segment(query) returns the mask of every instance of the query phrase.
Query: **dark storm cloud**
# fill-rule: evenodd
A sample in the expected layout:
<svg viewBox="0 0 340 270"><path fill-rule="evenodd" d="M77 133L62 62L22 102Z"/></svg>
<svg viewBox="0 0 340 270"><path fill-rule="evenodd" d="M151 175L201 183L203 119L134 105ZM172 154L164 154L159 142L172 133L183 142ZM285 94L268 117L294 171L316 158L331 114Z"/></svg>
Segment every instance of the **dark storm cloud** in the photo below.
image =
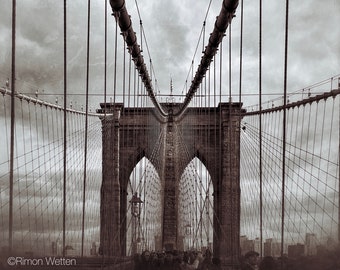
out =
<svg viewBox="0 0 340 270"><path fill-rule="evenodd" d="M61 33L62 25L60 16L54 16L62 11L61 6L52 1L26 1L17 3L17 40L16 55L18 90L21 92L34 92L38 89L42 89L59 80L62 73L61 65L62 61L60 54L62 51L63 41ZM10 44L8 41L8 50L11 54L10 48ZM6 61L5 65L10 65L10 61Z"/></svg>
<svg viewBox="0 0 340 270"><path fill-rule="evenodd" d="M160 90L164 93L169 93L170 74L173 78L174 91L180 93L185 82L207 9L208 3L173 1L156 1L150 2L138 1L139 8ZM63 30L62 3L57 1L40 1L21 1L17 5L17 77L18 83L23 92L34 92L38 89L61 94L63 85ZM339 29L337 25L340 7L338 1L329 0L323 1L307 1L290 3L289 46L289 90L293 91L332 76L339 73L340 66ZM263 91L269 93L276 92L281 94L283 85L284 29L284 2L263 2ZM86 69L86 47L87 7L85 1L68 1L68 81L70 93L84 93ZM258 72L258 3L245 3L244 15L244 70L243 83L245 92L257 92ZM103 93L103 69L104 11L102 3L93 2L91 6L90 81L90 88L93 93ZM1 81L10 76L10 66L11 14L11 0L1 1L1 30L2 49L0 55ZM221 8L221 2L213 2L207 17L205 43L213 27L213 23ZM108 52L110 70L108 74L112 74L113 56L114 18L109 15L108 22L109 43ZM233 56L237 59L240 22L240 7L233 21ZM140 42L139 20L134 3L127 1L127 8L132 17L134 29ZM234 84L237 88L237 76L238 65L235 60ZM102 99L94 98L91 102L95 107ZM72 97L73 101L84 104L84 99ZM200 47L194 69L195 71L201 55ZM118 63L118 75L122 76L122 65ZM108 75L108 86L112 88L112 76ZM144 42L143 55L148 58ZM248 102L257 102L253 100L244 98ZM118 82L120 91L122 85Z"/></svg>
<svg viewBox="0 0 340 270"><path fill-rule="evenodd" d="M38 90L39 94L48 93L62 94L63 88L63 3L58 1L43 1L26 1L17 3L16 54L16 88L18 92L30 93L33 94ZM68 67L68 93L85 93L86 57L86 48L87 6L81 1L70 1L68 4L67 53ZM93 12L91 17L94 21L91 25L91 71L93 76L90 82L90 88L99 91L92 85L98 85L97 80L102 80L102 76L103 68L103 27L104 19L99 20L99 13L102 12L101 17L104 18L104 11L101 6L96 3L92 5ZM2 46L0 63L1 69L1 80L4 81L6 77L10 77L11 55L11 19L10 15L11 5L10 1L2 1L0 5L2 13L6 11L5 16L1 16L2 36L6 42L2 42ZM85 104L84 99L80 98L70 97L74 105L78 100L78 104ZM49 101L54 102L55 97L51 97ZM49 97L41 96L39 98L48 99ZM94 25L95 22L100 25Z"/></svg>

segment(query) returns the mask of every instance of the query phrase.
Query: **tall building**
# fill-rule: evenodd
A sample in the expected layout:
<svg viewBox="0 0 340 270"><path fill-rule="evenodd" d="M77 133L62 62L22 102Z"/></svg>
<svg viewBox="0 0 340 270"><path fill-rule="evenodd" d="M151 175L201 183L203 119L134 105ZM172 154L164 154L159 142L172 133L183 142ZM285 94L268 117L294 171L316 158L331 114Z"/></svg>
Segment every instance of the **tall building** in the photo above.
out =
<svg viewBox="0 0 340 270"><path fill-rule="evenodd" d="M306 233L305 244L305 255L308 256L316 255L317 253L317 241L316 234L312 233Z"/></svg>
<svg viewBox="0 0 340 270"><path fill-rule="evenodd" d="M272 247L273 239L271 238L267 239L266 238L264 245L263 255L266 256L272 256Z"/></svg>
<svg viewBox="0 0 340 270"><path fill-rule="evenodd" d="M92 242L92 245L90 251L90 255L95 256L97 256L98 255L97 250L96 242Z"/></svg>
<svg viewBox="0 0 340 270"><path fill-rule="evenodd" d="M246 242L248 239L246 235L242 235L241 237L240 235L240 243L241 255L245 255L246 251L245 250L246 246Z"/></svg>
<svg viewBox="0 0 340 270"><path fill-rule="evenodd" d="M245 255L248 251L255 251L259 253L260 253L260 249L261 245L260 240L258 237L254 240L248 239L248 237L244 235L242 236L240 236L240 243L241 255Z"/></svg>
<svg viewBox="0 0 340 270"><path fill-rule="evenodd" d="M62 254L62 246L60 242L59 237L57 240L52 242L51 249L51 255L56 256L61 256Z"/></svg>
<svg viewBox="0 0 340 270"><path fill-rule="evenodd" d="M261 249L261 242L259 237L257 237L256 239L255 237L254 244L254 251L258 252L260 255Z"/></svg>
<svg viewBox="0 0 340 270"><path fill-rule="evenodd" d="M281 257L281 242L273 242L272 245L272 255L270 256L277 257ZM284 250L283 254L284 253L285 255L287 248L287 247L285 244L283 248Z"/></svg>
<svg viewBox="0 0 340 270"><path fill-rule="evenodd" d="M281 243L276 241L275 239L271 238L267 239L266 238L264 245L264 250L263 255L265 256L280 257L281 255Z"/></svg>
<svg viewBox="0 0 340 270"><path fill-rule="evenodd" d="M328 237L327 239L326 246L327 244L327 249L329 250L333 250L337 248L337 241L335 241L332 237Z"/></svg>

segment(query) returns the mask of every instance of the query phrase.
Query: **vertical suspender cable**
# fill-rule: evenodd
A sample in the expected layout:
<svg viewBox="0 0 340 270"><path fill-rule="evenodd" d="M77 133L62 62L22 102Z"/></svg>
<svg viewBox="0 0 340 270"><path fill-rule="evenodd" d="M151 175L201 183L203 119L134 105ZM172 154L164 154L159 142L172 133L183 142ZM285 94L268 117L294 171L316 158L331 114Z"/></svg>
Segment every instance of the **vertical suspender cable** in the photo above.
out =
<svg viewBox="0 0 340 270"><path fill-rule="evenodd" d="M214 96L213 105L214 109L213 111L214 117L213 121L214 125L214 146L213 144L214 149L218 149L220 148L218 144L218 138L217 129L219 128L218 119L219 119L217 113L218 112L216 99L217 95L216 86L216 55L214 55L213 60L213 90ZM215 207L215 201L218 193L217 192L214 185L213 186L213 193L212 195L214 196L213 201L213 223L212 227L213 235L212 241L214 241L216 233L216 216L217 210ZM214 179L211 181L218 181L218 179ZM217 152L219 155L219 151L216 150L216 154Z"/></svg>
<svg viewBox="0 0 340 270"><path fill-rule="evenodd" d="M122 77L123 83L123 96L122 101L123 105L125 103L126 93L126 55L125 42L123 39L123 79Z"/></svg>
<svg viewBox="0 0 340 270"><path fill-rule="evenodd" d="M126 90L126 54L125 41L123 37L122 41L123 41L122 45L123 51L123 97L122 102L124 106L125 108L126 106L126 97L127 99ZM126 198L125 199L125 203L126 203L127 188L128 178L126 170L123 174L123 179L121 180L124 184L123 183L124 186L121 192L122 196L123 196L122 199ZM126 249L127 233L126 233L122 235L120 240L122 244L121 249L122 247L122 254L126 256ZM127 213L124 213L121 217L121 225L124 231L125 232L126 232L127 226ZM128 135L128 131L125 127L122 129L120 129L121 135L122 138L126 138ZM125 148L127 145L126 141L123 139L122 143L122 147ZM128 161L124 160L124 164L122 165L124 168L127 167L127 162ZM121 113L125 115L125 110L123 109ZM124 204L123 205L122 207L126 208L127 206L128 205Z"/></svg>
<svg viewBox="0 0 340 270"><path fill-rule="evenodd" d="M131 98L131 76L132 78L131 73L131 65L132 59L130 54L129 58L129 62L128 69L129 70L128 75L128 102L127 107L130 108Z"/></svg>
<svg viewBox="0 0 340 270"><path fill-rule="evenodd" d="M67 121L66 123L67 117L66 111L67 101L67 35L66 31L67 19L67 0L64 0L64 60L63 58L64 64L64 118L64 129L63 150L63 232L62 249L62 253L65 258L65 252L66 230L66 173L67 159L66 161L67 155L66 156L67 148Z"/></svg>
<svg viewBox="0 0 340 270"><path fill-rule="evenodd" d="M219 85L219 101L221 104L222 100L222 68L223 52L223 39L220 44L220 68L219 66L220 70Z"/></svg>
<svg viewBox="0 0 340 270"><path fill-rule="evenodd" d="M117 76L117 50L118 42L117 38L118 34L118 19L114 21L116 21L115 32L115 42L114 59L114 99L113 101L115 105L116 100ZM119 13L116 13L115 16L119 16Z"/></svg>
<svg viewBox="0 0 340 270"><path fill-rule="evenodd" d="M107 1L103 1L105 2L105 5L104 10L105 8L104 15L104 36L104 103L105 105L107 101ZM106 117L106 105L104 107L104 114Z"/></svg>
<svg viewBox="0 0 340 270"><path fill-rule="evenodd" d="M207 234L206 232L207 240L207 246L209 246L209 237L210 225L209 227L210 217L209 215L210 211L209 212L210 204L210 200L209 193L210 191L211 177L208 178L209 173L207 167L205 167L205 171L207 176L206 179L206 189L207 189L205 198L206 208L206 228ZM209 124L210 123L212 122L211 116L211 112L209 108L211 107L211 92L210 94L211 86L211 69L209 66L208 81L208 101L206 106L205 106L207 111ZM209 141L210 140L211 140L210 136L207 135L210 134L211 126L209 128L207 125L206 130L206 145L208 145Z"/></svg>
<svg viewBox="0 0 340 270"><path fill-rule="evenodd" d="M282 217L281 230L281 257L283 257L284 249L284 222L285 200L285 162L286 140L286 114L287 92L287 73L288 51L288 25L289 11L289 0L286 0L285 23L285 45L284 66L284 98L283 105L284 103L283 118L283 135L282 156L282 203L281 208L282 214L281 212Z"/></svg>
<svg viewBox="0 0 340 270"><path fill-rule="evenodd" d="M84 145L84 169L83 190L83 199L82 220L82 234L81 253L81 257L83 257L84 247L84 232L85 224L84 226L85 220L85 211L86 193L86 189L87 167L87 156L88 132L88 107L89 85L89 60L90 54L89 56L90 46L90 0L88 0L88 15L87 36L87 46L86 79L86 91L85 120Z"/></svg>
<svg viewBox="0 0 340 270"><path fill-rule="evenodd" d="M213 66L214 71L213 72L213 86L214 90L213 88L214 96L214 100L213 102L215 110L216 108L216 95L217 97L216 90L216 55L214 55L213 60L214 65ZM213 112L216 114L216 111Z"/></svg>
<svg viewBox="0 0 340 270"><path fill-rule="evenodd" d="M240 29L240 53L239 60L240 58L239 67L239 102L241 107L242 97L241 99L242 91L242 75L243 47L243 0L241 0L241 9L240 14L241 12L240 18L241 22ZM238 152L238 157L240 160L241 156L241 135L239 132L238 141L238 147L239 145ZM241 216L239 213L238 220L238 224L240 224L241 220ZM240 113L239 118L239 124L241 124L241 121L242 117ZM241 208L240 205L240 201L238 204L239 209ZM238 251L238 256L240 256L240 251Z"/></svg>
<svg viewBox="0 0 340 270"><path fill-rule="evenodd" d="M232 74L231 71L232 67L231 60L232 62L231 53L232 55L231 48L232 44L231 39L231 24L229 27L229 106L231 107L232 98L231 81Z"/></svg>
<svg viewBox="0 0 340 270"><path fill-rule="evenodd" d="M338 132L339 139L338 154L338 183L339 181L338 190L338 194L340 194L340 173L339 169L340 157L340 98L338 98L339 103L338 114L338 127L339 125ZM338 243L340 243L340 196L338 196ZM339 79L339 88L340 86L340 77Z"/></svg>
<svg viewBox="0 0 340 270"><path fill-rule="evenodd" d="M231 24L229 25L229 29L228 50L229 50L228 54L229 76L229 103L228 108L229 106L228 113L228 131L229 155L228 160L229 158L229 164L228 169L229 179L231 179L232 179L232 170L231 171L232 162L231 143L232 139L232 134L231 130L232 130L231 124L232 126L231 115L231 111L232 105L231 107L232 100L231 79L232 75L231 70L231 63L232 59L231 57L232 53L231 46L232 48L231 35ZM231 212L234 207L233 202L233 187L232 180L231 181L229 185L229 192L230 208L231 206L230 214ZM232 239L230 242L231 243L232 263L233 265L234 261L234 243ZM231 226L231 235L234 235L233 226Z"/></svg>
<svg viewBox="0 0 340 270"><path fill-rule="evenodd" d="M10 194L9 203L9 252L12 253L13 243L13 194L14 172L14 143L15 121L15 70L16 72L15 65L15 59L16 37L16 0L12 0L12 53L11 88L11 125L10 148L10 174L9 185L10 191L9 189Z"/></svg>
<svg viewBox="0 0 340 270"><path fill-rule="evenodd" d="M106 121L106 115L107 107L106 109L107 97L107 1L103 1L105 2L104 7L104 105L104 121ZM104 259L104 252L102 252L102 256L101 269L103 269ZM105 122L104 122L105 124L107 123Z"/></svg>
<svg viewBox="0 0 340 270"><path fill-rule="evenodd" d="M219 130L218 134L219 138L218 137L219 144L218 155L220 159L219 164L219 168L218 172L219 176L217 190L216 189L218 195L217 195L219 202L222 195L222 185L221 187L223 161L222 156L222 144L223 146L222 138L223 140L222 129L223 125L222 120L222 71L223 49L223 39L220 44L219 71L219 106L219 125L218 130ZM217 217L217 223L219 227L217 230L219 239L217 240L221 240L222 229L221 228L221 216L222 212L221 207L218 208Z"/></svg>
<svg viewBox="0 0 340 270"><path fill-rule="evenodd" d="M115 41L114 60L114 92L113 103L114 101L113 114L114 118L113 121L115 121L116 117L116 105L117 85L117 61L118 41L118 20L115 20ZM115 154L113 158L115 159L115 165L113 166L116 166L116 161L118 158L118 153L115 152L117 148L115 146L116 142L117 144L118 137L116 137L116 128L119 130L114 124L113 128L114 130L114 134L112 140L113 141L112 145L113 149L110 150ZM115 185L114 181L119 181L119 175L116 175L116 173L113 175L117 178L112 181L111 180L111 185ZM118 232L114 232L115 234L115 240L120 233L118 230ZM113 190L113 187L111 186L109 190ZM119 16L118 12L114 15ZM115 167L114 170L116 169Z"/></svg>
<svg viewBox="0 0 340 270"><path fill-rule="evenodd" d="M200 179L199 183L200 199L200 208L199 206L200 212L200 242L201 248L203 245L203 214L204 210L203 197L202 195L204 190L203 191L202 182L203 173L202 170L202 162L200 162L199 164L199 168L200 176L199 174ZM203 93L202 94L203 96Z"/></svg>
<svg viewBox="0 0 340 270"><path fill-rule="evenodd" d="M262 168L262 0L260 0L259 3L259 170L260 192L260 255L262 258L262 253L263 233L263 193L262 187L263 189Z"/></svg>
<svg viewBox="0 0 340 270"><path fill-rule="evenodd" d="M241 9L240 14L241 12L240 18L241 22L240 23L240 52L239 61L240 59L239 66L239 101L241 104L242 86L242 71L243 65L242 67L243 55L243 0L241 0Z"/></svg>

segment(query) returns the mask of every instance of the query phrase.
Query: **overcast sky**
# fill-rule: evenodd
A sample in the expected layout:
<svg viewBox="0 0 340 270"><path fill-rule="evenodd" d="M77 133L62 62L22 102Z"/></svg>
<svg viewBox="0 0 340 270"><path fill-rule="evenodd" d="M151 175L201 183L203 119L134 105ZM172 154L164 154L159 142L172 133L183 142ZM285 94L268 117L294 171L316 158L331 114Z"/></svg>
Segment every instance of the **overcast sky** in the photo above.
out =
<svg viewBox="0 0 340 270"><path fill-rule="evenodd" d="M160 93L169 94L170 75L173 79L174 92L180 94L183 89L210 1L189 0L185 1L139 0L138 5ZM16 68L17 88L21 92L34 94L38 88L39 93L63 93L63 1L41 0L17 1L17 57ZM340 2L336 0L306 0L302 1L290 1L289 28L288 93L331 77L340 73L340 30L338 26L340 19ZM263 93L283 93L284 29L285 1L263 1ZM84 94L86 82L86 42L87 20L87 1L73 0L68 2L68 21L67 25L68 39L68 94ZM244 6L243 89L244 94L258 92L258 20L258 1L245 0ZM103 78L104 66L104 1L91 1L90 86L90 94L103 94L104 82ZM1 0L0 5L0 78L3 83L10 76L11 64L11 0ZM238 93L239 67L240 5L233 20L232 33L232 93ZM108 7L108 94L113 93L114 32L115 24ZM205 34L205 45L212 30L215 18L219 13L222 1L213 0L207 18ZM139 18L134 0L126 0L127 11L131 14L134 29L140 42L140 33ZM119 35L117 93L122 92L122 59L123 55L122 40ZM228 63L225 61L223 91L228 94ZM98 107L98 103L103 101L103 97L91 97L90 106L94 109ZM257 104L257 98L245 96L242 101L247 105ZM79 107L84 100L78 96L71 96L67 98ZM203 45L201 41L195 62L194 71L200 58ZM143 39L143 53L148 66L149 60L145 44ZM228 42L224 42L225 60L227 60ZM47 100L55 101L55 96L44 96Z"/></svg>
<svg viewBox="0 0 340 270"><path fill-rule="evenodd" d="M18 92L33 94L38 91L40 98L54 102L56 98L61 102L63 90L63 1L41 0L17 0L16 75ZM158 84L158 88L161 94L169 94L170 77L173 77L174 94L181 94L187 77L208 7L209 1L186 0L188 1L138 0L138 4L148 45ZM301 1L290 1L288 65L288 93L299 89L340 74L340 0L303 0ZM276 93L280 96L283 92L284 32L285 5L284 1L268 1L263 1L263 90L266 99L276 97L268 94ZM68 0L67 44L68 92L71 96L67 97L79 110L84 102L83 96L86 83L86 53L87 1ZM104 75L104 1L91 1L90 86L90 93L99 96L91 96L90 107L93 111L103 101ZM258 30L258 1L245 0L244 5L244 35L242 89L244 94L258 93ZM11 0L0 0L0 86L4 85L7 78L11 77ZM233 21L232 32L232 93L238 93L239 73L240 6ZM113 93L114 40L115 22L108 7L108 93ZM205 35L205 44L213 28L215 18L219 13L222 2L214 0L211 5L206 24ZM127 0L126 5L133 21L133 28L137 33L140 44L140 30L138 14L134 0ZM122 59L123 55L122 40L119 35L118 62L118 93L122 93ZM228 63L225 61L223 87L224 93L228 93ZM246 94L242 99L246 106L257 103L257 98ZM201 55L202 41L195 59L194 72ZM224 42L224 60L228 59L228 43ZM149 63L145 43L143 39L143 52L145 56L145 62Z"/></svg>

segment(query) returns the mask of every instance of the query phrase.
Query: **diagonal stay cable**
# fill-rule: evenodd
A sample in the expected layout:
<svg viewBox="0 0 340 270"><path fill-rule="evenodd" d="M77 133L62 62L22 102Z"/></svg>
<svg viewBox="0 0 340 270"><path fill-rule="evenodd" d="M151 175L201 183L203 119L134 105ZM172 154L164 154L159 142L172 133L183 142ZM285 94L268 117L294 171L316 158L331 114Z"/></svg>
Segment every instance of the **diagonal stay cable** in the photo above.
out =
<svg viewBox="0 0 340 270"><path fill-rule="evenodd" d="M157 100L153 89L152 82L142 55L140 47L137 42L137 38L135 33L132 27L132 23L129 15L126 9L124 0L110 0L110 4L114 15L119 25L128 48L142 81L146 89L151 100L158 111L165 118L167 114Z"/></svg>
<svg viewBox="0 0 340 270"><path fill-rule="evenodd" d="M188 92L184 101L180 109L174 116L181 118L189 104L194 96L206 73L209 67L212 60L218 49L219 44L220 44L231 21L234 16L239 0L224 0L222 6L219 16L216 19L214 29L210 36L208 44L205 49L199 65Z"/></svg>

